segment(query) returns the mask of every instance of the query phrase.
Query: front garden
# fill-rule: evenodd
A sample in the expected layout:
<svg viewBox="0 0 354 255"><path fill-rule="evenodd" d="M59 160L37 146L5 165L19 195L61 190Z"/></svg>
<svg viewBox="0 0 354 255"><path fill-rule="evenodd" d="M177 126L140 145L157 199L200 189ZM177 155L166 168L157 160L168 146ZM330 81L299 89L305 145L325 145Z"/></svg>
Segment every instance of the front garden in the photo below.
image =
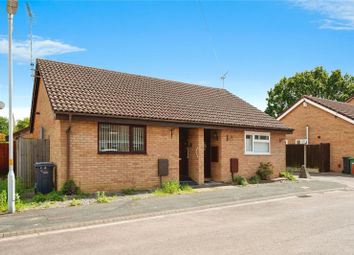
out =
<svg viewBox="0 0 354 255"><path fill-rule="evenodd" d="M124 189L119 192L113 193L98 192L91 194L82 192L73 180L66 181L60 191L53 191L47 194L35 193L33 189L25 189L23 183L20 179L16 179L16 211L22 211L32 209L41 209L57 207L72 207L97 203L109 203L115 200L125 198L129 198L133 200L139 200L147 197L156 196L163 196L175 194L181 195L195 192L197 191L187 184L182 185L177 181L168 181L163 183L162 187L154 190L137 190L132 188ZM261 163L255 175L248 179L239 175L233 177L233 184L244 186L251 184L259 184L272 182L270 179L273 173L273 167L271 163ZM4 213L7 212L7 179L0 179L0 213ZM283 171L280 173L281 181L295 181L296 179L290 171ZM198 192L202 191L200 188Z"/></svg>

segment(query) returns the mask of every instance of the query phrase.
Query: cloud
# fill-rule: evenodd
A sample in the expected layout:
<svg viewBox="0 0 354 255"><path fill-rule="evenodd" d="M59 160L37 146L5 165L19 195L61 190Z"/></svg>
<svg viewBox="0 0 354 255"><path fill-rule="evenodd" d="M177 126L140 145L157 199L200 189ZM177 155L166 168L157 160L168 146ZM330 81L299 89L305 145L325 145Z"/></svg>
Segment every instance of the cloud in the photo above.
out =
<svg viewBox="0 0 354 255"><path fill-rule="evenodd" d="M310 11L318 12L324 16L325 18L322 20L320 22L319 28L323 29L342 30L354 30L354 0L295 0L291 1L296 4L295 5Z"/></svg>
<svg viewBox="0 0 354 255"><path fill-rule="evenodd" d="M57 40L45 39L38 36L33 36L33 58L42 58L50 56L59 55L68 53L79 52L85 51L85 49L65 43ZM15 61L22 62L26 62L30 61L30 44L29 40L13 40L13 56ZM8 54L8 39L4 36L0 36L0 54Z"/></svg>

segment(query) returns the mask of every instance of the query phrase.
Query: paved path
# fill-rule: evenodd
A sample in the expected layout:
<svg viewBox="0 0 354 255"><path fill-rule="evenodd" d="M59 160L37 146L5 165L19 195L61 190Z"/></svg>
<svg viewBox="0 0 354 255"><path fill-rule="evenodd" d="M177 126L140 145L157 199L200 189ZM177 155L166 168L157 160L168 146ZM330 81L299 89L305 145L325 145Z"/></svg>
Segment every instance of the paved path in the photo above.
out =
<svg viewBox="0 0 354 255"><path fill-rule="evenodd" d="M152 218L148 218L79 230L45 234L19 239L20 237L0 240L1 254L21 255L32 254L132 254L156 255L163 254L222 254L353 254L354 248L354 190L347 190L321 193L314 193L309 196L294 197L243 205L211 208L203 211L194 211Z"/></svg>
<svg viewBox="0 0 354 255"><path fill-rule="evenodd" d="M85 206L26 211L28 212L11 215L4 215L0 216L0 238L5 237L62 229L112 222L123 221L129 219L133 219L198 209L214 207L222 205L239 203L249 201L258 201L264 199L287 196L296 194L299 195L312 192L317 192L334 189L342 189L347 186L335 182L311 180L312 181L301 181L297 183L275 183L263 185L252 185L244 187L234 186L228 186L221 188L214 189L213 191L201 192L185 195L178 195L162 197L152 197L140 200L132 199L120 199L108 204L96 204Z"/></svg>

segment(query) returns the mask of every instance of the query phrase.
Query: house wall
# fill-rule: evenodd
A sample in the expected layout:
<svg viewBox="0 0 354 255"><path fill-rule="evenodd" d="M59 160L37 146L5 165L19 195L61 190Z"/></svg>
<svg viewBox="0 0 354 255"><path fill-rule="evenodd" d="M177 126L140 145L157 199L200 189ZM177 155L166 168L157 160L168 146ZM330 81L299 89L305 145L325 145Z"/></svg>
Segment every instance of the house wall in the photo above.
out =
<svg viewBox="0 0 354 255"><path fill-rule="evenodd" d="M50 140L50 161L55 162L58 170L62 170L61 159L62 158L61 151L62 143L61 132L61 125L60 121L56 120L51 106L42 80L40 80L38 91L38 95L35 109L35 113L33 127L33 132L25 136L24 138L35 139L45 138ZM60 183L65 177L63 175L63 171L57 171L57 179ZM42 138L41 136L41 132L43 132Z"/></svg>
<svg viewBox="0 0 354 255"><path fill-rule="evenodd" d="M316 107L308 104L305 108L303 104L300 105L280 120L281 122L294 129L293 134L288 134L287 139L289 144L294 144L296 139L301 139L306 138L306 125L309 125L309 144L330 143L330 167L331 171L339 172L343 170L342 159L343 156L354 156L354 125Z"/></svg>
<svg viewBox="0 0 354 255"><path fill-rule="evenodd" d="M213 168L213 175L217 181L231 181L230 164L230 158L238 158L239 162L239 172L237 174L248 178L255 175L258 168L261 162L271 162L274 167L274 172L272 177L278 177L280 172L285 169L285 132L271 132L270 135L271 143L270 141L271 155L245 155L245 141L244 139L245 131L241 130L224 129L220 131L219 143L220 145L219 151L220 155L218 167Z"/></svg>
<svg viewBox="0 0 354 255"><path fill-rule="evenodd" d="M169 159L169 176L163 177L163 181L170 180L178 180L179 176L179 129L173 129L171 138L171 127L147 126L146 130L147 154L98 154L98 122L74 121L71 122L71 146L70 161L71 177L80 187L84 192L103 191L114 191L126 188L149 188L159 186L160 180L157 174L157 168L158 158ZM65 131L69 125L69 121L62 121L61 133L65 141ZM63 167L65 164L66 146L62 146L61 159ZM58 171L65 171L65 166L63 168Z"/></svg>
<svg viewBox="0 0 354 255"><path fill-rule="evenodd" d="M189 149L189 157L188 162L189 166L189 177L199 184L203 184L204 182L204 129L200 128L196 129L189 129L188 132L188 141L191 146Z"/></svg>

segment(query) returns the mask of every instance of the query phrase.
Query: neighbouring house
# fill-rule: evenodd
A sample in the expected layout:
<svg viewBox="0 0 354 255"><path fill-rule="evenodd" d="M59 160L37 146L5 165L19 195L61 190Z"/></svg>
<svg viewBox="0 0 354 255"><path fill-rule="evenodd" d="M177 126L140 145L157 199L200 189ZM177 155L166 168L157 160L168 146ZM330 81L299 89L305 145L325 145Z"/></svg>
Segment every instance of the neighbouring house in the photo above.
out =
<svg viewBox="0 0 354 255"><path fill-rule="evenodd" d="M289 144L301 144L308 141L308 144L330 143L330 170L332 171L339 172L343 170L343 162L342 157L347 156L354 156L354 105L349 103L340 102L309 96L304 96L277 118L280 121L295 130L292 134L287 134L286 139Z"/></svg>
<svg viewBox="0 0 354 255"><path fill-rule="evenodd" d="M30 138L31 136L30 131L30 127L25 127L27 128L24 128L13 133L15 134L13 134L14 140L18 140L20 138Z"/></svg>
<svg viewBox="0 0 354 255"><path fill-rule="evenodd" d="M354 94L353 96L349 98L346 102L347 103L354 105Z"/></svg>
<svg viewBox="0 0 354 255"><path fill-rule="evenodd" d="M285 168L285 135L293 130L224 89L214 88L191 84L76 65L45 60L37 60L31 114L30 130L32 138L38 139L42 138L50 140L50 160L57 165L57 187L61 187L64 181L72 179L86 192L101 190L110 191L126 188L146 188L159 186L160 181L158 175L158 159L168 159L169 174L162 180L186 180L190 179L199 184L209 180L225 182L231 180L230 167L230 158L237 158L239 174L246 177L254 176L260 162L271 162L275 169L274 176L278 176L279 172Z"/></svg>

